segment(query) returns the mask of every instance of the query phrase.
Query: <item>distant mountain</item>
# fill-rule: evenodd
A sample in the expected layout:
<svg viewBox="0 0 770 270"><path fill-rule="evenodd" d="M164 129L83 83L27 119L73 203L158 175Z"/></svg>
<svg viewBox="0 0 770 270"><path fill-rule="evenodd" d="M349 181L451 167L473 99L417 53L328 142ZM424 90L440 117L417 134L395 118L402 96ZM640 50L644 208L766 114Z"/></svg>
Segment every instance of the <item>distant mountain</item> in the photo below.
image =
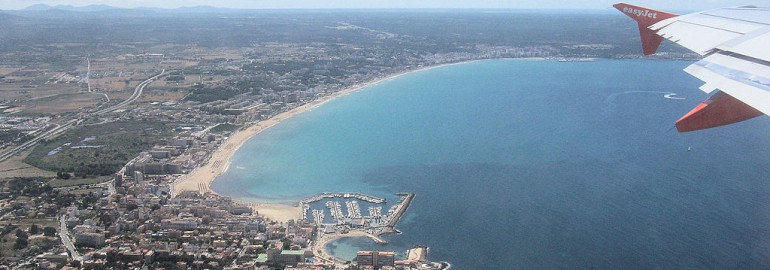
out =
<svg viewBox="0 0 770 270"><path fill-rule="evenodd" d="M45 4L35 4L21 10L24 11L45 11L53 9L54 8L50 6Z"/></svg>
<svg viewBox="0 0 770 270"><path fill-rule="evenodd" d="M61 11L90 12L98 12L111 11L115 12L130 11L151 11L161 13L229 13L243 11L242 9L221 8L212 6L208 6L200 5L202 6L183 7L171 9L151 7L140 7L131 9L115 7L107 5L91 5L79 7L68 5L60 5L52 6L44 4L35 4L21 10L19 11L31 11L35 12L56 10Z"/></svg>
<svg viewBox="0 0 770 270"><path fill-rule="evenodd" d="M5 13L1 11L0 12L0 23L3 23L18 19L19 18L21 17Z"/></svg>
<svg viewBox="0 0 770 270"><path fill-rule="evenodd" d="M244 11L244 9L240 9L222 8L218 7L201 5L202 6L182 7L171 9L160 8L148 7L140 7L135 9L141 10L145 10L158 12L163 13L167 12L172 13L228 13L235 12Z"/></svg>
<svg viewBox="0 0 770 270"><path fill-rule="evenodd" d="M86 12L96 12L112 10L121 10L122 8L115 7L106 5L91 5L79 7L68 5L60 5L52 6L44 4L35 4L24 9L21 11L38 11L61 10L67 11Z"/></svg>
<svg viewBox="0 0 770 270"><path fill-rule="evenodd" d="M120 8L106 5L90 5L81 7L77 7L69 5L58 5L53 7L56 9L59 9L71 11L86 12L95 12L113 10L120 10L124 8Z"/></svg>

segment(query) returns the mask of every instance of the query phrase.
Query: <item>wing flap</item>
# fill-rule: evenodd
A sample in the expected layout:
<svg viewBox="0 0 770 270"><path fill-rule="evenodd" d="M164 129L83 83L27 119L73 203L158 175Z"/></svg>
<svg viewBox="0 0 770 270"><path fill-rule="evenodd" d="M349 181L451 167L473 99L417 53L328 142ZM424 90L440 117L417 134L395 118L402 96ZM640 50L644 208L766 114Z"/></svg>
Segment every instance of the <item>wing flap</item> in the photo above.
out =
<svg viewBox="0 0 770 270"><path fill-rule="evenodd" d="M770 66L764 65L747 60L736 58L719 53L710 56L685 68L685 71L706 83L707 88L718 89L736 98L766 114L770 114Z"/></svg>
<svg viewBox="0 0 770 270"><path fill-rule="evenodd" d="M746 35L733 42L729 42L722 46L717 47L717 49L733 52L741 55L748 56L764 61L770 62L770 51L769 47L770 43L770 26Z"/></svg>
<svg viewBox="0 0 770 270"><path fill-rule="evenodd" d="M657 34L662 36L674 42L699 54L704 55L708 54L714 48L730 40L740 37L741 33L714 27L695 24L682 20L677 20L672 22L664 27L657 29ZM651 29L656 30L655 24Z"/></svg>
<svg viewBox="0 0 770 270"><path fill-rule="evenodd" d="M770 50L766 49L770 41L770 35L766 35L770 28L770 9L753 7L741 7L739 8L723 8L684 15L664 20L654 24L650 28L658 34L691 50L702 55L706 55L714 51L715 49L734 52L749 57L770 61Z"/></svg>
<svg viewBox="0 0 770 270"><path fill-rule="evenodd" d="M754 23L759 24L770 25L770 18L767 13L770 12L770 9L761 7L749 6L744 7L739 7L723 8L711 10L700 12L694 14L700 14L737 21L735 20Z"/></svg>
<svg viewBox="0 0 770 270"><path fill-rule="evenodd" d="M699 89L707 93L710 93L718 89L714 86L707 83L699 87Z"/></svg>

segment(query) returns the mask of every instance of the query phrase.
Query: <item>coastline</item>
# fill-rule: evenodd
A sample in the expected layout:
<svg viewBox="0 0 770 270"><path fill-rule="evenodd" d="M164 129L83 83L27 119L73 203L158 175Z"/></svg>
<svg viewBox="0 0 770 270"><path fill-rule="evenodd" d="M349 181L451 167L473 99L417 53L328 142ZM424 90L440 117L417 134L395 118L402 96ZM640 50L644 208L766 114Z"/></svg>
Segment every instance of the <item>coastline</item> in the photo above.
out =
<svg viewBox="0 0 770 270"><path fill-rule="evenodd" d="M358 84L319 98L292 109L251 125L232 134L212 154L208 161L187 174L176 179L172 184L172 197L184 191L195 191L216 193L210 187L212 182L229 167L231 158L238 149L247 141L254 136L290 118L322 105L336 98L344 96L354 92L410 73L448 66L479 61L482 60L471 60L461 62L442 64L417 68L400 72L375 79L371 81ZM238 200L249 205L260 214L274 221L285 222L291 219L298 219L301 214L299 206L281 204L261 203L256 204Z"/></svg>
<svg viewBox="0 0 770 270"><path fill-rule="evenodd" d="M328 251L326 247L329 243L338 239L344 238L361 237L366 237L372 239L373 241L382 240L377 236L371 234L359 231L350 231L350 232L343 234L338 233L334 234L324 235L317 236L316 238L310 246L310 249L316 257L328 262L334 262L344 264L345 260L332 255Z"/></svg>

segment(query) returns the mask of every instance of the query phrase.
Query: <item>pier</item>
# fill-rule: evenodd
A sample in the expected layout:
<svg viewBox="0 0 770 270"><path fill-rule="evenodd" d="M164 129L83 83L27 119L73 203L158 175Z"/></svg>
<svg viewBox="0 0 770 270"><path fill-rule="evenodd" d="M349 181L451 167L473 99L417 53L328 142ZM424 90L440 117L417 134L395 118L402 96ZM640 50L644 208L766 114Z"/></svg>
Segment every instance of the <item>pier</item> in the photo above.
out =
<svg viewBox="0 0 770 270"><path fill-rule="evenodd" d="M381 204L386 202L385 198L381 198L365 194L359 193L334 193L327 192L302 200L299 204L309 204L323 199L332 198L353 198L358 199L372 203L377 204Z"/></svg>
<svg viewBox="0 0 770 270"><path fill-rule="evenodd" d="M387 226L392 228L396 226L397 223L401 217L405 212L409 206L415 195L414 193L400 193L396 194L403 197L400 202L396 207L394 213L390 217L389 222L388 220Z"/></svg>

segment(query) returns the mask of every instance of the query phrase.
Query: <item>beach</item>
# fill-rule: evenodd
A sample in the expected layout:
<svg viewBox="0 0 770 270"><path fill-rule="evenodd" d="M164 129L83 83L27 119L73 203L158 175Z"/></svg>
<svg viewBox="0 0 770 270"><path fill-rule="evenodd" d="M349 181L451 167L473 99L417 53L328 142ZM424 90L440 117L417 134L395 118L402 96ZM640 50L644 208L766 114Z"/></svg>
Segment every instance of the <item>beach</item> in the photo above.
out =
<svg viewBox="0 0 770 270"><path fill-rule="evenodd" d="M366 237L371 239L376 242L379 237L371 234L359 231L351 231L344 234L337 233L331 234L321 234L315 239L310 248L317 257L325 261L339 263L344 265L345 261L330 254L328 252L325 248L330 242L340 238L361 237Z"/></svg>
<svg viewBox="0 0 770 270"><path fill-rule="evenodd" d="M175 196L184 191L213 192L210 188L212 182L229 167L230 159L240 146L254 136L269 128L274 126L285 120L314 108L338 97L344 96L361 89L413 72L450 65L459 63L452 63L426 67L401 72L383 77L367 82L355 85L339 91L316 99L312 101L254 124L231 134L211 156L208 161L191 172L176 179L173 184L172 195ZM300 217L300 208L296 205L261 203L257 204L244 201L261 214L272 220L283 222Z"/></svg>

